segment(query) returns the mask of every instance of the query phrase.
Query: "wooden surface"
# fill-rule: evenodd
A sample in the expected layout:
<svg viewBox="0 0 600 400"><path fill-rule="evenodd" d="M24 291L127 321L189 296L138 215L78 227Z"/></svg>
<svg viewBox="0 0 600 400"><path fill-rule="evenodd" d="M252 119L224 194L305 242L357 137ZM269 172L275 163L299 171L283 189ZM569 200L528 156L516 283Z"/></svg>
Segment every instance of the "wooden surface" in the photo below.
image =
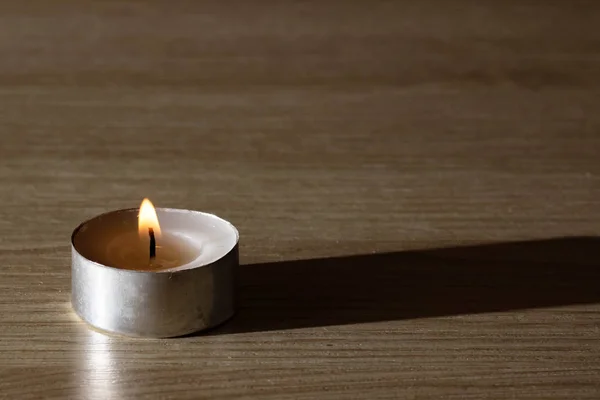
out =
<svg viewBox="0 0 600 400"><path fill-rule="evenodd" d="M6 2L0 5L0 363L0 396L9 399L244 398L279 399L303 398L599 399L600 391L600 169L600 3L595 1L399 1L71 2ZM241 231L240 311L232 322L208 334L172 340L148 340L108 337L90 330L70 310L70 233L81 221L110 209L136 207L144 196L157 205L208 210L232 221Z"/></svg>

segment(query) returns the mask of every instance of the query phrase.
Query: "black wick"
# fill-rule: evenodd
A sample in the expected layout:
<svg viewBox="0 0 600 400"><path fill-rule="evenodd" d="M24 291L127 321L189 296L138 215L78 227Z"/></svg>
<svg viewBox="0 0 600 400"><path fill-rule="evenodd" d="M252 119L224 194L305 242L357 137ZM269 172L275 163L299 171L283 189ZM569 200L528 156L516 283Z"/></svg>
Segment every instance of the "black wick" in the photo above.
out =
<svg viewBox="0 0 600 400"><path fill-rule="evenodd" d="M148 228L150 240L150 247L149 249L150 259L154 259L156 255L156 242L153 228L150 227Z"/></svg>

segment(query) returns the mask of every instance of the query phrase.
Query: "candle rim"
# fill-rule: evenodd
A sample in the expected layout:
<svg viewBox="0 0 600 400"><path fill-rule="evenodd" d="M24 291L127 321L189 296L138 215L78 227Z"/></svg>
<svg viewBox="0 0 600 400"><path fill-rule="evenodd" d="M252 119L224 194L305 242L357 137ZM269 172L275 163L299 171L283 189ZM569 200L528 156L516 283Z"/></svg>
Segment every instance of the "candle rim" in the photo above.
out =
<svg viewBox="0 0 600 400"><path fill-rule="evenodd" d="M195 266L189 267L198 257L188 263L172 268L157 270L139 270L120 268L113 266L100 263L85 256L78 250L75 244L75 237L84 225L95 219L111 214L118 213L137 212L140 208L132 208L120 209L104 212L86 220L79 224L73 231L71 235L71 246L73 251L86 260L100 267L103 267L118 271L140 273L145 274L174 273L181 273L211 265L216 263L237 249L239 242L239 232L235 226L229 221L218 216L212 213L195 210L160 207L156 207L156 211L199 214L218 220L226 224L232 230L235 235L235 240L232 248L221 257L215 260Z"/></svg>

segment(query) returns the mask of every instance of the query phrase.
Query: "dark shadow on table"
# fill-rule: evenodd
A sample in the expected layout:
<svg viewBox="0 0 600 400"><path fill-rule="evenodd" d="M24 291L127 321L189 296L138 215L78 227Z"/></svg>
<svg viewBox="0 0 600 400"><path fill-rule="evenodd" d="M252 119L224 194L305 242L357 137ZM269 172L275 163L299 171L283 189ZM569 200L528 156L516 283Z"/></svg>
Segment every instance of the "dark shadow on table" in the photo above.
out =
<svg viewBox="0 0 600 400"><path fill-rule="evenodd" d="M573 237L524 242L492 244L464 247L270 263L240 266L239 279L239 312L231 321L208 334L215 334L262 331L454 315L493 312L600 302L600 237Z"/></svg>

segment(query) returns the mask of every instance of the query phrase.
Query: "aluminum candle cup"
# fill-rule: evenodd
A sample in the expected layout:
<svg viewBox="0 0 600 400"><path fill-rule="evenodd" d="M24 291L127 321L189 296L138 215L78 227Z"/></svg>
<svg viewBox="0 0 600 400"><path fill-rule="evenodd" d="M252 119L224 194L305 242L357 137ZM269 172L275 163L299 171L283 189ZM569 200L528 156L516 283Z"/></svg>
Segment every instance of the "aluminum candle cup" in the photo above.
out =
<svg viewBox="0 0 600 400"><path fill-rule="evenodd" d="M155 257L148 257L148 240L138 234L138 209L119 210L98 216L80 225L72 234L72 305L75 311L84 321L101 330L125 335L149 337L171 337L184 335L213 327L229 319L234 314L234 276L239 263L238 248L239 234L235 227L228 222L214 215L195 211L158 208L156 214L160 223L160 234L156 238Z"/></svg>

